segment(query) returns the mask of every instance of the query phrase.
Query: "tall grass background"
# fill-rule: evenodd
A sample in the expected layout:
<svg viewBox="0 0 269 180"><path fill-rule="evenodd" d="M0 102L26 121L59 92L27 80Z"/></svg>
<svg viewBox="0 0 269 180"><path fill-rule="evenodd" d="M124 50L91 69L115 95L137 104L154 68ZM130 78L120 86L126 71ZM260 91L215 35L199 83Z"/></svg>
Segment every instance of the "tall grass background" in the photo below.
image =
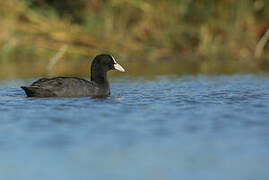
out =
<svg viewBox="0 0 269 180"><path fill-rule="evenodd" d="M46 63L64 48L64 52L60 58L71 60L80 60L87 59L99 53L110 53L123 60L146 62L161 61L193 61L200 63L214 64L225 61L225 63L243 62L256 65L260 68L268 68L269 56L268 33L269 25L269 3L265 0L155 0L77 0L0 0L0 64L34 62L40 61Z"/></svg>

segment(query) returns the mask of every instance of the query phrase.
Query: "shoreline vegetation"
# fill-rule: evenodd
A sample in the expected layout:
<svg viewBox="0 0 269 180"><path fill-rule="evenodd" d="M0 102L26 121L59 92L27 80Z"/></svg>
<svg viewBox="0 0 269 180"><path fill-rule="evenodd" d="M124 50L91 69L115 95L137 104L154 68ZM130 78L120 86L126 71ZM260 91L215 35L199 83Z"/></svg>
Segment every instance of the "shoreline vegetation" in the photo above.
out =
<svg viewBox="0 0 269 180"><path fill-rule="evenodd" d="M40 74L60 74L60 72L67 72L70 68L66 65L73 65L76 69L76 73L73 69L69 74L78 74L85 76L89 68L87 64L87 71L76 64L83 65L97 54L102 53L111 53L120 61L129 64L136 62L140 64L161 62L165 67L164 62L172 64L171 68L178 68L178 72L210 73L219 71L220 73L269 71L269 4L264 0L224 0L220 1L212 0L199 1L189 0L151 0L147 1L137 0L130 1L124 0L75 0L11 0L7 1L0 1L0 62L1 70L0 77L9 78L20 74L20 68L25 66L26 70L31 70L35 67L40 70ZM13 76L10 72L5 75L9 68L14 72ZM61 66L63 70L59 70L53 66ZM13 67L17 64L18 68Z"/></svg>
<svg viewBox="0 0 269 180"><path fill-rule="evenodd" d="M264 69L264 67L261 67L255 63L252 63L240 61L223 61L221 62L213 60L206 60L202 62L192 61L187 60L183 63L179 61L169 61L169 64L165 61L152 62L130 61L124 61L123 67L125 68L127 73L118 73L113 71L109 72L109 77L117 77L121 76L134 77L142 77L146 79L151 79L159 76L160 75L175 75L179 76L186 75L197 75L201 74L208 75L225 75L242 74L257 73L261 75L268 75L268 69ZM90 78L90 65L91 61L80 61L75 60L71 61L59 61L53 66L51 70L48 70L48 63L45 61L27 62L13 63L7 63L0 67L0 80L3 79L9 80L20 78L37 78L44 77L67 76L76 76L86 78Z"/></svg>

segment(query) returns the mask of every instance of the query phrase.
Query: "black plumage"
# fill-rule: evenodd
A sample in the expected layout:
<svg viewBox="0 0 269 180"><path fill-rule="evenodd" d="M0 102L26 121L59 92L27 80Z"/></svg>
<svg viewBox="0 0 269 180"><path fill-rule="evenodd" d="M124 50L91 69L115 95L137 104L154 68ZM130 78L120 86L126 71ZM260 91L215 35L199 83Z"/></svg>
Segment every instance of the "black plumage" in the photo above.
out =
<svg viewBox="0 0 269 180"><path fill-rule="evenodd" d="M89 96L110 96L110 88L109 83L107 79L107 71L115 69L123 72L125 71L115 60L111 55L106 54L96 55L91 65L91 82L85 79L74 77L64 77L46 78L42 78L36 81L29 86L24 86L20 87L26 92L27 97L66 97Z"/></svg>

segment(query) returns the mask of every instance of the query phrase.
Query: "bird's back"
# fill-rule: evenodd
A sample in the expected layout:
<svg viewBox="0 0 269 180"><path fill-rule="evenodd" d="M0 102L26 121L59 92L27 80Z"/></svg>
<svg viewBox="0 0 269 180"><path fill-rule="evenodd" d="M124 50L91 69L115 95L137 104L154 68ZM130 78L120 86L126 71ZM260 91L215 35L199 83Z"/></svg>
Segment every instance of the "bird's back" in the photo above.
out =
<svg viewBox="0 0 269 180"><path fill-rule="evenodd" d="M27 87L20 87L26 92L27 96L32 97L66 97L85 96L90 96L109 95L107 94L107 90L106 88L99 85L94 82L79 78L73 77L57 77L55 78L43 78L38 80Z"/></svg>

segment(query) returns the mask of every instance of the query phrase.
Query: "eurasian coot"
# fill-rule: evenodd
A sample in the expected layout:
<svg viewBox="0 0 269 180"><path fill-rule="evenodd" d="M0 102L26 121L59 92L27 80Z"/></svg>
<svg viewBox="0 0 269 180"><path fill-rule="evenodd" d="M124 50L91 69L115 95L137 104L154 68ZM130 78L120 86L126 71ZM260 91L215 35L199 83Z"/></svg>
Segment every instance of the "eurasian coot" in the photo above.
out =
<svg viewBox="0 0 269 180"><path fill-rule="evenodd" d="M125 71L115 60L113 56L106 54L102 54L96 56L92 62L91 67L91 81L86 80L81 78L73 77L64 77L46 78L42 78L36 81L27 87L23 86L21 87L26 93L28 97L67 97L88 96L94 96L98 97L101 96L110 96L110 88L109 83L107 79L107 71L115 69L120 71L125 73Z"/></svg>

